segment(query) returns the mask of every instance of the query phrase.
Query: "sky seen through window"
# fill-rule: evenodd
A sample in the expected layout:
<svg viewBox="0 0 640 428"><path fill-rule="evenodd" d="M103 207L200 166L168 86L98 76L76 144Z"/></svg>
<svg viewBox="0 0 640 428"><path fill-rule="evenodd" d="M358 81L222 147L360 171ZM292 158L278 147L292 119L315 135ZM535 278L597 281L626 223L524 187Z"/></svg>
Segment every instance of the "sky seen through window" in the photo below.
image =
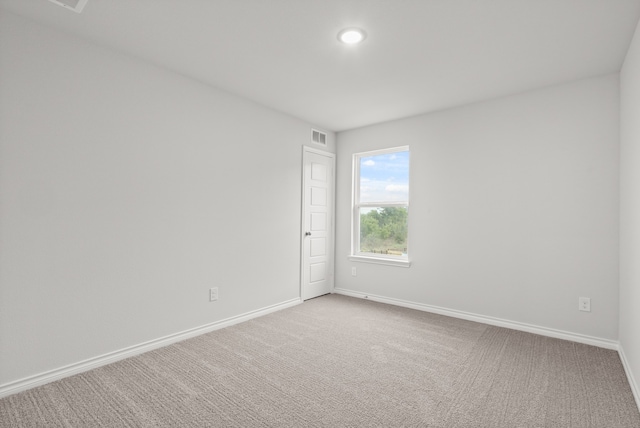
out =
<svg viewBox="0 0 640 428"><path fill-rule="evenodd" d="M383 202L393 202L408 201L409 177L409 152L406 151L391 153L360 158L360 203Z"/></svg>

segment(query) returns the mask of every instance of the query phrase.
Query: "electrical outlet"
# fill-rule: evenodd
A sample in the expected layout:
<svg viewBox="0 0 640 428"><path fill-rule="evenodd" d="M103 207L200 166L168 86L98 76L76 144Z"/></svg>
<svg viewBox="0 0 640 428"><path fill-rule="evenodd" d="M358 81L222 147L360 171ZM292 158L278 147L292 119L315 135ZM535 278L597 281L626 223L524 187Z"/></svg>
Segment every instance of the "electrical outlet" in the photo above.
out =
<svg viewBox="0 0 640 428"><path fill-rule="evenodd" d="M591 311L590 304L590 298L586 297L579 297L579 310L582 311L590 312Z"/></svg>
<svg viewBox="0 0 640 428"><path fill-rule="evenodd" d="M210 302L217 301L218 299L218 288L216 287L214 287L210 289Z"/></svg>
<svg viewBox="0 0 640 428"><path fill-rule="evenodd" d="M352 277L353 276L357 276L357 271L356 267L352 267L351 270Z"/></svg>

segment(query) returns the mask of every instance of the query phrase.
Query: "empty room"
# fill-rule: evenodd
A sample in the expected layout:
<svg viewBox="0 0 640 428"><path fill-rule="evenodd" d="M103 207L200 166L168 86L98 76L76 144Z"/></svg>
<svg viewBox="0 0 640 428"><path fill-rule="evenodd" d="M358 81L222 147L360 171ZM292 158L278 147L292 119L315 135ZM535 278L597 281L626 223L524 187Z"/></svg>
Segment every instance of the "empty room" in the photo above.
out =
<svg viewBox="0 0 640 428"><path fill-rule="evenodd" d="M640 428L640 0L0 0L0 427L547 427Z"/></svg>

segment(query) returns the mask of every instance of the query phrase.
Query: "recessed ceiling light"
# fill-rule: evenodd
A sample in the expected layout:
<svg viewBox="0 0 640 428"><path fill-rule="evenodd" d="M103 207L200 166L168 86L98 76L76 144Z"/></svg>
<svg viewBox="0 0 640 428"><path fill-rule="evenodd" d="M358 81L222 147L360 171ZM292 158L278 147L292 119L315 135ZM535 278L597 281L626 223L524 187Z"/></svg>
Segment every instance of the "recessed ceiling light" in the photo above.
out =
<svg viewBox="0 0 640 428"><path fill-rule="evenodd" d="M346 44L357 44L363 41L366 37L366 33L364 30L357 28L348 28L344 29L338 33L338 40Z"/></svg>

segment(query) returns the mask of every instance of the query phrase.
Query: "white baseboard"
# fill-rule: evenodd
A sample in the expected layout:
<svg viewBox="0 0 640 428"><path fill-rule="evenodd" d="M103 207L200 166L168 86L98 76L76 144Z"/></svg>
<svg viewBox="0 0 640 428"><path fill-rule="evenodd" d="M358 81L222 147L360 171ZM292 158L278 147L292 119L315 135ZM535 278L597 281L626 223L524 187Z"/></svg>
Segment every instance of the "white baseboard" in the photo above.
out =
<svg viewBox="0 0 640 428"><path fill-rule="evenodd" d="M637 384L634 377L624 351L623 345L620 343L619 350L619 354L629 383L637 406L640 411L640 389Z"/></svg>
<svg viewBox="0 0 640 428"><path fill-rule="evenodd" d="M419 303L365 293L339 288L335 288L335 293L374 301L418 310L467 320L532 333L550 337L557 338L614 350L618 350L619 342L615 341L544 327L482 315Z"/></svg>
<svg viewBox="0 0 640 428"><path fill-rule="evenodd" d="M0 398L4 397L42 385L105 365L187 339L193 337L275 312L302 303L301 298L295 298L287 301L201 326L139 344L52 370L8 383L0 385Z"/></svg>

